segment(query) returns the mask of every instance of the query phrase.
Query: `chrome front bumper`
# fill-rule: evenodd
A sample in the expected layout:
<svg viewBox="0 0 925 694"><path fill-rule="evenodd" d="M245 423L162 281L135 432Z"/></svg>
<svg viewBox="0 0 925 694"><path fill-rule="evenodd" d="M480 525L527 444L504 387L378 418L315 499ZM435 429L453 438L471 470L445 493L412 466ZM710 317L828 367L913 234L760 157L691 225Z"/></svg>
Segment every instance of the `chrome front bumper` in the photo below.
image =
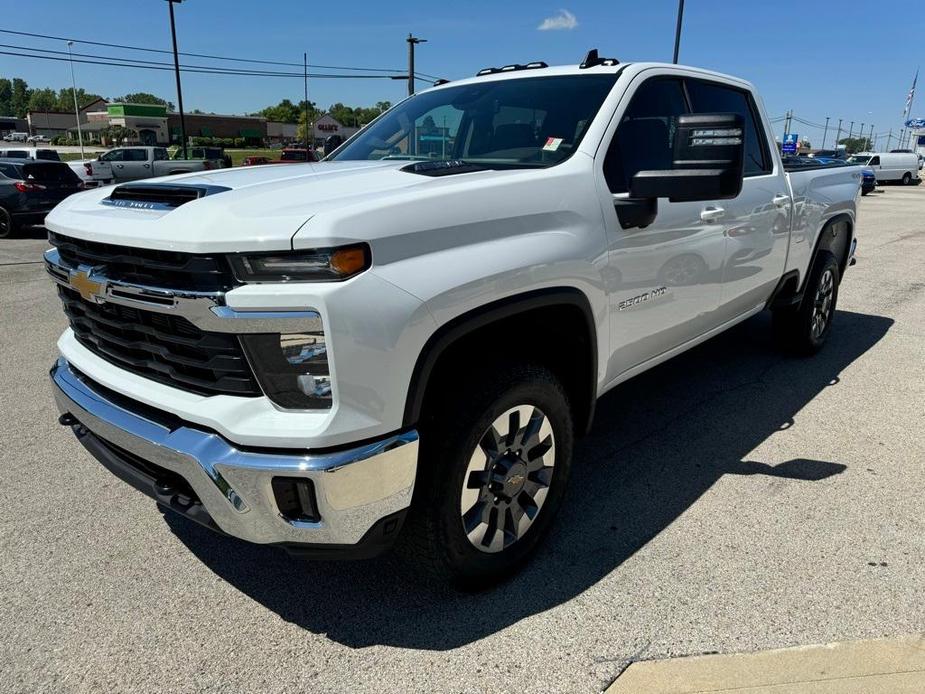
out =
<svg viewBox="0 0 925 694"><path fill-rule="evenodd" d="M80 375L61 357L51 370L55 400L66 422L85 429L118 454L119 449L144 461L179 475L188 483L212 521L225 533L251 542L320 545L356 545L379 521L402 511L410 505L417 465L418 437L414 430L342 451L316 453L279 449L241 450L216 433L172 420L167 414L162 418L145 406L132 407L131 401L123 400ZM320 518L317 522L287 520L278 510L271 484L275 476L302 477L312 480ZM93 447L83 444L99 458Z"/></svg>

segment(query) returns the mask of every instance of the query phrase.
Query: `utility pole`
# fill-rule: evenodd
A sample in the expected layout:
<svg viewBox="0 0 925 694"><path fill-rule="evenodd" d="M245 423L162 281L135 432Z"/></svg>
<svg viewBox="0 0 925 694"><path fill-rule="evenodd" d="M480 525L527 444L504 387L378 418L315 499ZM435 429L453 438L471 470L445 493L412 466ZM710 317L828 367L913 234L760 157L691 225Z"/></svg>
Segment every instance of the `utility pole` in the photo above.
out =
<svg viewBox="0 0 925 694"><path fill-rule="evenodd" d="M181 130L181 141L183 156L184 160L188 158L187 143L181 84L177 42L175 26L174 11L174 4L182 2L184 0L167 0L169 8L170 23L173 47L176 80Z"/></svg>
<svg viewBox="0 0 925 694"><path fill-rule="evenodd" d="M307 56L307 52L303 52L303 67L305 114L305 134L306 148L310 150L313 144L313 128L309 129L309 112L308 89ZM309 139L311 136L312 142L310 145L309 143Z"/></svg>
<svg viewBox="0 0 925 694"><path fill-rule="evenodd" d="M848 139L852 139L854 121L851 121L850 126L849 125Z"/></svg>
<svg viewBox="0 0 925 694"><path fill-rule="evenodd" d="M887 144L886 151L889 151L891 145L892 133L892 128L890 128L888 135L888 139Z"/></svg>
<svg viewBox="0 0 925 694"><path fill-rule="evenodd" d="M428 40L415 37L410 32L406 40L408 44L409 48L408 86L408 95L410 96L415 93L415 45L426 42Z"/></svg>
<svg viewBox="0 0 925 694"><path fill-rule="evenodd" d="M820 149L824 150L825 148L825 144L827 135L827 131L830 118L826 116L826 119L822 144Z"/></svg>
<svg viewBox="0 0 925 694"><path fill-rule="evenodd" d="M874 130L874 126L872 123L870 126L870 131L868 139L871 144L871 147L873 151L877 151L873 143Z"/></svg>
<svg viewBox="0 0 925 694"><path fill-rule="evenodd" d="M71 75L72 77L72 91L75 111L75 115L77 127L79 142L81 158L84 159L84 152L81 127L80 122L80 113L77 100L76 91L76 84L71 49L73 41L68 40L67 44Z"/></svg>
<svg viewBox="0 0 925 694"><path fill-rule="evenodd" d="M902 128L898 137L898 141L897 148L903 148L903 146L905 139L905 128Z"/></svg>
<svg viewBox="0 0 925 694"><path fill-rule="evenodd" d="M835 145L834 149L837 157L838 151L838 147L840 136L842 123L842 119L839 119L836 137L835 140Z"/></svg>
<svg viewBox="0 0 925 694"><path fill-rule="evenodd" d="M684 0L679 0L677 16L676 30L673 59L673 64L677 64L679 59L679 51L682 27L684 6Z"/></svg>

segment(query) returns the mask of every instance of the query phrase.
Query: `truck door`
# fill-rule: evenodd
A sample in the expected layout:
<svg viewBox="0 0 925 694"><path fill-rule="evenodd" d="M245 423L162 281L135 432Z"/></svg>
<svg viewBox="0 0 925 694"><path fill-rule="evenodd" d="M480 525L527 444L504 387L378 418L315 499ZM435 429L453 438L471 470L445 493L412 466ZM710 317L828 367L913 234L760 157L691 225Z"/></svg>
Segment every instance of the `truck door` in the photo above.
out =
<svg viewBox="0 0 925 694"><path fill-rule="evenodd" d="M148 160L148 154L149 150L145 148L128 148L124 150L125 155L120 174L124 180L134 180L152 177L151 168L151 164Z"/></svg>
<svg viewBox="0 0 925 694"><path fill-rule="evenodd" d="M772 158L767 133L752 94L748 91L728 83L688 78L685 82L693 113L736 113L744 118L745 153L744 178L741 193L733 200L719 201L715 207L724 211L721 220L726 238L725 260L722 271L722 291L718 318L722 322L731 320L758 306L763 306L781 277L785 266L790 230L791 198L784 172L777 159Z"/></svg>
<svg viewBox="0 0 925 694"><path fill-rule="evenodd" d="M654 223L644 228L622 228L615 210L615 199L628 198L629 182L638 171L672 168L672 140L678 116L689 112L682 79L674 75L645 77L643 73L630 86L604 139L595 164L604 216L608 248L607 287L610 296L612 357L607 370L611 381L626 370L701 335L713 325L720 297L720 285L725 252L724 225L714 218L708 203L658 201L658 213Z"/></svg>

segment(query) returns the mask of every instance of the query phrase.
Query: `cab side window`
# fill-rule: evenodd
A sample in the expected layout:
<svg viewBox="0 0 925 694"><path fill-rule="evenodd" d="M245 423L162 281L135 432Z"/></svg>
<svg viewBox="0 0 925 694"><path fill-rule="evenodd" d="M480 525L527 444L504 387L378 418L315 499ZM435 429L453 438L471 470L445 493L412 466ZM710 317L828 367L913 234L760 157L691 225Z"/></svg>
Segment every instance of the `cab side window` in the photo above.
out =
<svg viewBox="0 0 925 694"><path fill-rule="evenodd" d="M128 149L124 150L125 156L125 161L147 161L147 152L142 149Z"/></svg>
<svg viewBox="0 0 925 694"><path fill-rule="evenodd" d="M743 117L745 126L744 176L751 176L771 173L772 167L764 133L759 126L760 121L756 117L756 109L751 96L747 92L731 86L699 80L687 79L686 83L693 113L735 113Z"/></svg>
<svg viewBox="0 0 925 694"><path fill-rule="evenodd" d="M124 150L120 149L116 149L108 152L100 156L100 160L103 161L113 162L114 161L123 161L124 154Z"/></svg>
<svg viewBox="0 0 925 694"><path fill-rule="evenodd" d="M606 183L612 193L628 192L631 179L637 172L645 170L664 170L672 168L673 155L672 143L678 117L687 111L682 83L679 79L665 78L652 78L644 83L637 89L621 119L606 155L603 166Z"/></svg>
<svg viewBox="0 0 925 694"><path fill-rule="evenodd" d="M880 165L880 157L878 156L874 156L869 160L868 165L869 166L876 166Z"/></svg>

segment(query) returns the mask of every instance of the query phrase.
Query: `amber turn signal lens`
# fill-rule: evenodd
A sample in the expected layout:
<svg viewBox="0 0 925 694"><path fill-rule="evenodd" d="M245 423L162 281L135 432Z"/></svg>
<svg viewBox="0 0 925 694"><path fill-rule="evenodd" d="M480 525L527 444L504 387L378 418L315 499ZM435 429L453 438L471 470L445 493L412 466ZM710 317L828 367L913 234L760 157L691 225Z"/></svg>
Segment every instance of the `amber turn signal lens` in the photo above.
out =
<svg viewBox="0 0 925 694"><path fill-rule="evenodd" d="M349 276L361 271L367 267L367 255L365 249L361 247L353 247L336 250L332 253L330 263L332 269L342 276Z"/></svg>

